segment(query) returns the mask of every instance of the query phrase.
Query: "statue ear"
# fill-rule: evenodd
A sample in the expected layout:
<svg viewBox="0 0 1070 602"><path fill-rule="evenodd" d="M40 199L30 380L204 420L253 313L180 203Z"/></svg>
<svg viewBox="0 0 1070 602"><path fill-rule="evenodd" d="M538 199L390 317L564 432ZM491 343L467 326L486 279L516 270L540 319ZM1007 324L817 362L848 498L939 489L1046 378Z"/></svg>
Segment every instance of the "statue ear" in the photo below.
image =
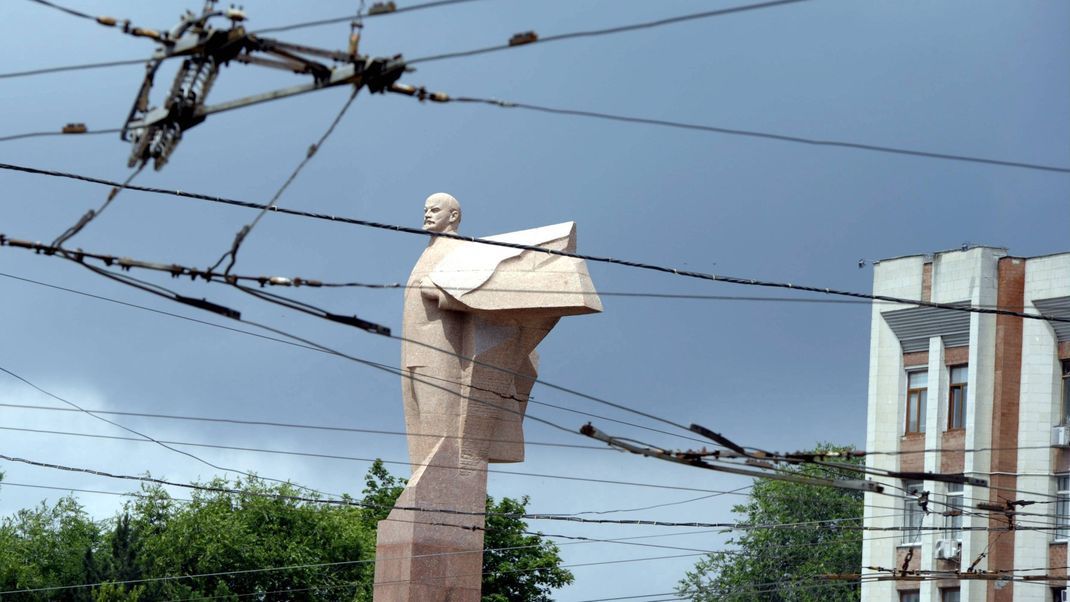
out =
<svg viewBox="0 0 1070 602"><path fill-rule="evenodd" d="M454 209L450 211L449 222L452 223L457 221L459 217L459 212L455 209Z"/></svg>

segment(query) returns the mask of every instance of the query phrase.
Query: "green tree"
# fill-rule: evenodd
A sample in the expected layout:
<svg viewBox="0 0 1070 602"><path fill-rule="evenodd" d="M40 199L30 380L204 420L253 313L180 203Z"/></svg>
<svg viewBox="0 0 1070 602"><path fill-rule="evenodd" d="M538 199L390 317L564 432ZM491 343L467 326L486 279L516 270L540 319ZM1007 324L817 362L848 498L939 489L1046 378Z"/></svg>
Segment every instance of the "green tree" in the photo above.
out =
<svg viewBox="0 0 1070 602"><path fill-rule="evenodd" d="M850 582L820 582L816 576L833 573L855 573L860 569L862 549L860 531L863 503L861 492L837 488L763 479L757 479L747 502L734 507L733 511L742 516L741 524L753 526L727 542L732 548L710 554L700 560L676 588L680 595L702 602L717 600L790 602L853 601L861 599L858 584ZM797 475L833 479L858 478L858 472L810 464L788 469ZM823 443L817 451L843 450ZM860 464L861 460L855 459L849 463Z"/></svg>
<svg viewBox="0 0 1070 602"><path fill-rule="evenodd" d="M506 497L497 503L488 495L486 528L484 544L482 602L509 602L513 601L544 602L552 600L550 594L552 590L572 583L574 578L571 572L560 567L561 560L557 546L538 535L527 531L527 525L518 517L526 512L527 496L518 501Z"/></svg>
<svg viewBox="0 0 1070 602"><path fill-rule="evenodd" d="M381 460L377 459L373 463L365 477L365 486L362 492L363 496L362 502L365 507L364 515L364 521L367 527L374 531L379 521L385 519L406 485L406 480L391 475L385 467Z"/></svg>
<svg viewBox="0 0 1070 602"><path fill-rule="evenodd" d="M145 599L170 599L200 596L233 596L239 593L258 593L261 600L325 600L352 599L352 586L371 578L372 566L368 560L374 557L374 535L363 526L361 509L353 506L329 505L292 499L303 494L289 484L267 484L260 479L248 478L232 483L219 479L208 484L213 490L238 489L239 495L220 491L194 491L191 502L169 505L166 492L152 488L128 509L132 516L132 542L138 567L144 576L196 574L219 574L207 577L145 583ZM269 567L293 567L267 571L239 571ZM166 508L163 522L159 520L160 508Z"/></svg>
<svg viewBox="0 0 1070 602"><path fill-rule="evenodd" d="M92 521L73 497L65 496L51 506L42 503L35 507L18 511L14 516L0 520L0 589L33 589L60 584L91 582L97 575L95 551L99 549L102 539L101 526ZM5 599L80 601L92 601L89 591L80 590L65 590L56 592L7 597Z"/></svg>
<svg viewBox="0 0 1070 602"><path fill-rule="evenodd" d="M262 601L372 600L376 525L386 515L404 486L404 480L391 475L379 461L366 474L363 504L330 504L294 498L309 497L288 484L270 484L254 477L231 482L219 478L207 483L207 490L194 490L191 501L176 501L161 487L147 487L113 519L94 522L73 497L64 497L51 507L43 503L0 521L0 592L97 583L94 587L60 589L5 595L7 601L129 602L207 597L236 601L249 594ZM487 548L508 548L488 552L484 559L486 599L496 602L505 600L546 601L551 589L571 582L572 574L561 568L556 546L528 532L522 518L527 501L504 498L497 503L488 497Z"/></svg>

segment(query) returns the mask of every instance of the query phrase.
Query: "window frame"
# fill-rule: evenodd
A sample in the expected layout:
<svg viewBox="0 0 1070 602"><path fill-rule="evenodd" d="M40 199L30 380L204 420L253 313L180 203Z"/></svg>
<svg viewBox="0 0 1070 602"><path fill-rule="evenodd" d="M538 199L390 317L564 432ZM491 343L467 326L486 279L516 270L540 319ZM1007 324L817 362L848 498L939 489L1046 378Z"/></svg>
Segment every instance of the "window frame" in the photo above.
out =
<svg viewBox="0 0 1070 602"><path fill-rule="evenodd" d="M920 495L924 490L924 481L903 481L903 488L906 492L902 498L902 536L899 545L904 546L920 545L921 541L925 514L918 501L917 495L912 495L908 492L917 491Z"/></svg>
<svg viewBox="0 0 1070 602"><path fill-rule="evenodd" d="M907 385L905 415L904 435L921 434L925 434L925 418L924 414L926 409L928 386L928 369L917 368L915 369L907 369L906 373L907 377ZM926 380L926 387L911 387L911 375L925 374ZM913 406L917 414L916 419L916 430L911 430L911 412ZM916 402L912 404L915 394L917 395Z"/></svg>
<svg viewBox="0 0 1070 602"><path fill-rule="evenodd" d="M1063 473L1054 475L1056 482L1056 499L1054 521L1055 529L1053 535L1053 541L1066 541L1070 540L1070 473Z"/></svg>
<svg viewBox="0 0 1070 602"><path fill-rule="evenodd" d="M961 602L961 591L960 587L939 588L941 602Z"/></svg>
<svg viewBox="0 0 1070 602"><path fill-rule="evenodd" d="M963 484L949 483L945 495L945 500L949 514L945 515L944 534L945 538L960 541L962 540L962 529L964 493L964 488ZM949 513L956 511L959 513L953 515ZM951 489L956 486L958 489Z"/></svg>
<svg viewBox="0 0 1070 602"><path fill-rule="evenodd" d="M1061 403L1062 414L1061 425L1070 425L1070 359L1061 360L1062 377L1061 378L1061 389L1062 405Z"/></svg>
<svg viewBox="0 0 1070 602"><path fill-rule="evenodd" d="M899 602L920 602L920 590L899 590Z"/></svg>
<svg viewBox="0 0 1070 602"><path fill-rule="evenodd" d="M956 365L948 366L948 394L947 431L964 430L966 422L966 401L968 382L968 364L958 364ZM954 382L953 375L957 369L967 370L967 377L960 382ZM955 407L956 393L958 393L958 408Z"/></svg>

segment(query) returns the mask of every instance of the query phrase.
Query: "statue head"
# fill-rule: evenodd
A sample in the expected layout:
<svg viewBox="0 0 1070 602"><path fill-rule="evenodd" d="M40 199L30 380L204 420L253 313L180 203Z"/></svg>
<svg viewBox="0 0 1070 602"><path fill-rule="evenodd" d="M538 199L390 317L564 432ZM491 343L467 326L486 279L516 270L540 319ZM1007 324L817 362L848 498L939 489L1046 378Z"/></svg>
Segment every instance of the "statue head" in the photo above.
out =
<svg viewBox="0 0 1070 602"><path fill-rule="evenodd" d="M446 193L436 193L429 196L425 201L424 212L423 230L433 232L456 233L461 220L461 209L459 203L453 196Z"/></svg>

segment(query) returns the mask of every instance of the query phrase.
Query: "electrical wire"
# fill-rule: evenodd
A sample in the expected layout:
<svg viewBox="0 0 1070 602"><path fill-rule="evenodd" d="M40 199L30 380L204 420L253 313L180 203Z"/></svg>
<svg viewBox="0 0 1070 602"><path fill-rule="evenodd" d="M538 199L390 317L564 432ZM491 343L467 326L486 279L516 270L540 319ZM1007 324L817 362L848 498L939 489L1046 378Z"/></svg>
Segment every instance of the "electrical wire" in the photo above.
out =
<svg viewBox="0 0 1070 602"><path fill-rule="evenodd" d="M133 26L129 19L121 19L109 16L95 16L63 6L47 0L30 0L36 3L62 12L72 16L92 21L100 25L118 29L121 33L135 37L141 37L150 38L157 41L167 41L166 34L162 35L157 30Z"/></svg>
<svg viewBox="0 0 1070 602"><path fill-rule="evenodd" d="M38 69L14 72L0 73L0 79L23 77L54 73L103 68L130 65L143 65L146 59L133 59L131 60L123 60L92 63Z"/></svg>
<svg viewBox="0 0 1070 602"><path fill-rule="evenodd" d="M579 536L527 531L525 533L542 537L560 538L584 542L601 543L614 543L642 539L674 537L723 532L718 530L701 530L697 531L676 532L608 539L602 539ZM761 557L763 553L770 553L774 550L781 550L787 548L808 548L808 544L796 543L788 545L773 543L769 543L756 548L752 546L744 550L720 550L708 551L712 554L745 555ZM125 493L105 491L8 482L4 481L1 485L53 490L133 497L148 497L140 493ZM860 543L901 538L901 534L876 537L864 537L857 540L843 540L843 544ZM429 523L418 521L400 521L418 524L425 524L443 526L443 523ZM168 499L188 502L192 500L168 496ZM273 570L271 567L263 570Z"/></svg>
<svg viewBox="0 0 1070 602"><path fill-rule="evenodd" d="M632 595L611 597L607 598L589 599L578 601L581 602L612 602L624 600L636 600L642 598L648 598L668 596L674 596L676 592L666 592L668 593L663 593L640 595ZM667 600L683 600L686 598L670 598ZM656 600L652 600L650 601L643 601L646 602L660 602Z"/></svg>
<svg viewBox="0 0 1070 602"><path fill-rule="evenodd" d="M253 31L254 34L272 33L346 22L354 20L351 14L347 16L328 18L260 29ZM398 7L391 11L366 14L362 15L364 19L403 13L475 1L473 0L438 0L407 6Z"/></svg>
<svg viewBox="0 0 1070 602"><path fill-rule="evenodd" d="M0 274L3 277L41 286L123 306L216 328L261 339L327 354L334 355L321 349L284 339L265 335L203 320L137 304L119 300L74 289L1 272Z"/></svg>
<svg viewBox="0 0 1070 602"><path fill-rule="evenodd" d="M423 347L433 351L454 357L478 366L486 367L512 376L527 379L549 388L633 414L674 427L686 432L691 432L688 427L677 422L615 402L567 387L548 382L542 379L531 377L523 373L446 349L442 348L408 337L370 330L373 334L377 334L403 342ZM293 305L293 300L281 296L237 285L238 289L269 302L275 303L316 316L317 312L330 313L306 304L300 304L315 311L309 311L300 307ZM676 435L665 431L660 431L664 434Z"/></svg>
<svg viewBox="0 0 1070 602"><path fill-rule="evenodd" d="M184 575L177 575L131 580L106 582L115 585L132 585L141 583L200 578L307 568L316 568L360 564L374 564L375 559L364 559L326 563L313 563L296 565ZM89 588L104 585L104 582L95 583L0 591L0 595L35 593ZM656 560L701 555L701 552L687 554L573 564L559 566L564 568ZM421 558L473 553L466 551L459 552L438 552L415 555L405 558ZM278 591L258 592L251 594L237 594L238 596L263 595L300 592L305 590L299 589L287 589ZM494 574L540 571L546 567L534 567L530 568L495 571ZM328 587L334 588L347 587L359 584L355 582ZM504 551L520 547L510 547L508 548L491 548L486 551ZM232 597L236 594L227 594L228 595L205 598L196 598L201 600L214 599L221 597ZM328 589L327 586L315 589Z"/></svg>
<svg viewBox="0 0 1070 602"><path fill-rule="evenodd" d="M571 39L600 36L652 28L696 20L776 7L805 1L807 0L777 0L683 15L626 25L593 30L572 32L540 37L533 41L519 45L511 44L498 45L465 51L451 52L422 57L408 61L408 64L413 64L478 55L536 44L542 44Z"/></svg>
<svg viewBox="0 0 1070 602"><path fill-rule="evenodd" d="M604 291L600 290L596 293L601 297L642 298L673 300L736 301L761 302L817 303L857 305L870 305L874 303L887 303L847 299L832 299L784 297L692 294L643 292L635 291ZM398 283L331 282L323 282L317 286L328 288L362 288L376 290L404 290L425 288L418 285L405 285ZM525 294L573 294L574 291L535 289L480 287L480 291ZM443 287L444 291L462 290Z"/></svg>
<svg viewBox="0 0 1070 602"><path fill-rule="evenodd" d="M931 499L932 503L937 503L937 504L941 503L937 500L932 500ZM893 485L894 488L897 488L902 490L905 492L902 487L897 487ZM971 514L975 514L977 513L967 512ZM947 504L943 504L946 506L947 506ZM939 529L941 528L936 528Z"/></svg>
<svg viewBox="0 0 1070 602"><path fill-rule="evenodd" d="M641 526L703 528L733 530L797 529L801 527L822 528L829 524L858 520L859 517L786 523L755 524L734 522L724 523L667 521L644 519L589 519L572 514L552 513L503 514L502 515L527 520L542 520L589 524L605 524ZM164 480L148 476L126 475L39 461L4 455L0 455L0 459L40 467L88 474L116 479L132 480L160 485L217 493L246 495L299 502L381 509L387 509L349 499L323 499L300 496L244 491L225 487L209 486ZM445 508L430 508L394 506L395 509L419 512L466 516L490 516L502 513L467 511ZM917 528L857 526L838 524L837 529L855 531L917 531ZM971 527L963 526L962 531L1004 532L1015 529L1001 528ZM945 527L922 528L920 532L943 532ZM1024 527L1016 530L1047 531L1051 529L1038 527ZM447 525L466 529L471 527L460 525ZM662 487L668 489L675 487Z"/></svg>
<svg viewBox="0 0 1070 602"><path fill-rule="evenodd" d="M66 7L54 3L47 0L31 0L31 1L63 12L73 16L94 21L97 21L97 18L91 15Z"/></svg>
<svg viewBox="0 0 1070 602"><path fill-rule="evenodd" d="M65 289L61 287L56 287L54 288L59 288L62 290L66 290L70 292L77 292L79 291L74 291L70 289ZM242 331L238 330L238 332L242 332L248 334L253 334L256 336L261 336L259 335L255 335L255 333L249 333L246 331ZM24 279L19 279L21 280L25 280L29 282L38 283L35 281L31 281ZM277 341L281 342L285 342L289 343L289 341L285 341L280 339ZM215 324L213 324L205 322L206 324L213 325ZM887 508L888 509L898 510L899 509ZM938 501L934 501L934 503L939 503ZM177 315L174 317L183 317L181 316L177 316ZM316 349L313 347L308 347L314 349ZM229 329L227 330L233 330L231 329L227 328ZM45 285L48 286L52 286L50 285ZM1040 502L1043 503L1047 503L1045 502ZM948 504L944 504L945 506ZM941 528L937 528L935 529L939 529ZM105 300L107 300L106 297ZM227 327L222 327L225 328ZM232 329L235 330L237 329ZM276 339L271 339L274 340ZM901 489L903 488L898 488Z"/></svg>
<svg viewBox="0 0 1070 602"><path fill-rule="evenodd" d="M386 464L413 467L451 468L444 465L364 457L258 448L182 441L160 441L162 444L291 456L363 462L372 462L379 460ZM502 470L486 468L470 468L474 472L573 481L670 490L690 491L707 493L706 497L729 494L746 495L735 491L725 491L670 485L563 475ZM146 442L146 440L132 437L6 426L0 426L0 430L100 439L136 442ZM251 477L275 480L246 473L241 473ZM628 510L611 510L610 512L625 512ZM282 483L294 484L292 482L276 481ZM332 493L332 497L341 497Z"/></svg>
<svg viewBox="0 0 1070 602"><path fill-rule="evenodd" d="M292 277L264 275L223 274L209 270L172 263L151 262L78 250L80 256L101 261L108 265L115 263L125 270L136 268L168 273L171 277L187 276L194 280L198 279L229 284L243 282L276 288L358 288L381 291L392 290L443 290L451 293L468 291L464 288L411 285L396 283L374 283L350 281L335 282L297 276ZM597 291L598 297L648 298L655 299L678 300L773 302L860 305L884 304L891 306L891 302L842 299L729 295L684 294L629 291ZM479 291L524 294L553 295L573 295L576 291L543 289L480 287ZM48 252L52 249L22 240L21 246ZM988 305L974 305L993 309L1010 309L1010 306ZM544 273L570 273L565 271L539 270Z"/></svg>
<svg viewBox="0 0 1070 602"><path fill-rule="evenodd" d="M397 375L414 382L419 382L454 395L460 395L450 389L431 383L421 378L397 369L388 369L379 364L358 358L329 348L323 347L341 357L353 360ZM571 434L577 434L575 430L564 427L556 423L529 414L524 414L512 408L496 406L499 410L515 414L520 414L529 420L533 420ZM310 345L319 346L318 344L298 336L278 330L268 326L246 320L241 321ZM633 423L624 423L637 428L690 440L704 441L703 440L651 427L643 426ZM576 391L575 395L614 406L621 405ZM568 392L574 391L539 379L531 379L548 387ZM466 399L480 403L487 403L486 401L469 395ZM487 364L485 365L508 373L513 371ZM494 393L502 398L501 394L489 390L485 392ZM610 418L609 420L618 423L623 421ZM543 403L533 400L529 400L529 403ZM439 350L447 353L451 353L444 350ZM529 378L526 374L521 376Z"/></svg>
<svg viewBox="0 0 1070 602"><path fill-rule="evenodd" d="M88 411L98 414L160 419L202 422L248 426L258 426L306 430L416 437L461 438L457 435L449 435L429 434L338 426L290 423L273 421L181 415L123 411L110 411L94 409ZM525 445L605 451L613 451L609 447L551 442L533 441L526 441ZM78 410L67 408L26 404L0 403L0 407L46 411L77 412ZM486 438L465 438L471 440L483 440L494 443L506 443L506 440Z"/></svg>
<svg viewBox="0 0 1070 602"><path fill-rule="evenodd" d="M1019 528L1023 525L1032 525L1034 529L1045 531L1061 529L1058 525L1054 526L1047 520L1042 521L1018 518L1022 516L1039 516L1049 519L1057 518L1062 515L1046 514L1012 511L1012 505L1008 505L1008 511L1003 511L988 509L981 511L951 505L950 500L946 497L930 497L928 492L920 492L890 483L885 486L901 491L904 495L887 492L873 492L894 497L903 497L908 500L917 500L927 514L931 513L926 505L943 506L949 510L940 514L946 517L948 512L957 512L959 515L979 517L983 519L994 520L1007 516L1013 516L1013 522L1008 518L1008 530ZM1057 497L1046 493L1032 492L1010 488L1002 488L985 485L994 491L1003 489L1048 497ZM831 465L819 462L812 462L833 469L853 471L854 467L839 464ZM795 472L773 467L774 472L796 475ZM970 527L960 527L954 530L978 530L982 528ZM932 530L940 531L950 529L946 525L942 527L934 526ZM919 532L924 531L924 527L914 529ZM934 474L929 477L950 476ZM988 503L988 499L983 499L982 502ZM1028 501L1029 505L1038 502ZM962 498L973 500L978 498ZM902 530L910 530L903 527Z"/></svg>
<svg viewBox="0 0 1070 602"><path fill-rule="evenodd" d="M687 536L698 534L711 534L720 530L704 529L694 531L662 533L647 535L608 539L549 533L538 531L525 531L526 534L542 537L575 540L579 543L608 543L629 542L633 540ZM14 482L6 481L0 482L0 488L7 486L57 491L75 492L123 497L150 498L147 494L135 492L120 492ZM652 544L627 543L631 545L712 553L728 553L728 551L709 550ZM458 526L448 524L417 521L404 521L392 518L391 522L402 522L414 524L422 524L434 526ZM191 498L177 498L168 494L168 500L186 503L193 502ZM493 529L488 527L462 527L466 529L473 529L485 531ZM566 543L556 545L571 545Z"/></svg>
<svg viewBox="0 0 1070 602"><path fill-rule="evenodd" d="M172 263L151 262L125 257L89 252L78 249L79 257L100 261L107 265L117 264L126 271L134 268L168 273L171 277L187 276L194 280L201 279L206 281L231 284L244 282L276 288L360 288L374 290L442 290L450 293L468 291L463 288L411 285L396 283L372 283L351 281L335 282L297 276L292 277L265 275L224 274L210 270ZM865 305L894 303L883 301L868 301L864 300L757 296L685 294L619 291L598 291L599 297L618 297L695 300L777 302ZM553 294L574 295L575 291L543 289L480 287L480 291L542 295ZM28 241L20 241L3 236L0 243L47 253L58 251L52 247ZM980 307L995 309L1010 309L1000 305L974 305ZM570 273L565 271L539 270L544 273Z"/></svg>
<svg viewBox="0 0 1070 602"><path fill-rule="evenodd" d="M823 287L707 273L636 261L561 251L532 246L442 232L431 232L416 228L353 218L276 207L271 208L272 212L430 237L441 237L464 241L574 258L597 263L604 263L696 279L737 285L784 289L850 298L883 301L911 306L930 307L952 311L1011 316L1053 322L1070 322L1070 319L999 309L958 305L841 290ZM202 194L131 185L126 185L129 189L262 210L268 205ZM123 186L119 183L98 178L4 163L0 163L0 169L53 177L58 177L111 186Z"/></svg>
<svg viewBox="0 0 1070 602"><path fill-rule="evenodd" d="M541 537L570 540L570 543L559 543L555 545L570 545L586 543L618 543L626 545L683 551L701 552L709 554L720 552L715 550L693 548L644 543L635 543L630 540L679 536L697 533L711 533L710 529L685 533L674 533L626 537L610 539L571 535L548 533L537 531L523 531L527 534ZM147 498L151 497L141 493L119 492L19 483L5 482L0 482L0 489L4 486L10 486L40 489L97 494L125 497ZM403 522L417 524L425 524L439 526L457 526L415 521L400 521L392 518L391 522ZM185 502L191 502L191 499L176 498L168 496L170 500ZM485 531L494 530L488 526L477 529ZM501 549L490 548L484 551L500 551ZM534 546L518 546L522 547L536 547Z"/></svg>
<svg viewBox="0 0 1070 602"><path fill-rule="evenodd" d="M0 482L0 490L4 487L17 487L38 489L59 491L85 493L123 497L147 498L148 496L142 493L128 492L119 492L68 487L21 483L4 480ZM193 500L187 498L178 498L169 496L169 499L182 502L189 502Z"/></svg>
<svg viewBox="0 0 1070 602"><path fill-rule="evenodd" d="M719 532L715 530L698 530L687 532L676 532L608 539L582 536L547 533L540 531L525 531L526 534L549 538L572 540L576 543L623 543L627 545L709 553L734 553L729 550L710 550L653 544L632 543L632 540L686 536L698 534L709 534ZM0 487L7 486L48 490L85 493L124 497L146 498L151 497L143 493L107 491L3 481ZM395 518L391 521L438 526L445 526L438 523L430 523L418 521L399 521ZM188 498L178 498L168 495L169 500L184 502L193 502ZM571 545L568 543L559 543L556 545ZM486 531L487 527L479 529ZM881 538L870 538L869 540Z"/></svg>
<svg viewBox="0 0 1070 602"><path fill-rule="evenodd" d="M122 128L111 128L113 129L90 130L79 132L45 131L11 135L0 137L0 142L37 137L58 136L74 137L103 134L111 134L120 132Z"/></svg>
<svg viewBox="0 0 1070 602"><path fill-rule="evenodd" d="M387 510L391 509L347 498L337 499L245 491L226 487L179 482L149 476L121 474L0 454L0 460L25 464L32 466L122 480L129 480L165 486L223 494L236 494L289 501ZM785 524L756 525L736 522L715 523L695 521L667 521L647 519L592 519L565 513L526 513L520 514L462 510L446 508L429 508L414 506L396 506L392 509L417 512L474 517L482 517L499 515L528 520L541 520L588 524L694 528L740 530L783 528ZM853 527L849 530L882 531L897 531L903 528L869 528ZM644 484L642 485L665 489L704 490L690 488ZM595 479L567 478L571 480L591 482L623 483ZM452 525L461 528L471 528L465 525ZM547 478L563 478L557 474ZM803 525L815 526L813 521ZM986 529L994 532L1001 529ZM789 525L795 529L800 525Z"/></svg>
<svg viewBox="0 0 1070 602"><path fill-rule="evenodd" d="M663 423L689 433L688 427L644 411L541 379L471 357L402 336L388 334L390 330L380 327L366 329L373 333L417 345L511 375L531 380L546 387ZM142 281L125 274L114 273L85 263L83 259L92 255L80 251L74 256L67 252L55 253L53 248L47 255L67 259L100 275L162 297L199 307L246 323L234 312L203 300L195 302L163 287ZM342 321L337 314L283 297L233 284L237 289L266 301L332 321ZM388 372L419 382L428 382L408 372L353 357L331 349L333 353ZM528 414L527 419L543 423L571 434L577 434L574 430ZM310 346L321 346L310 341L258 324L253 324L261 328L272 331ZM638 426L643 429L706 443L705 440L653 428ZM22 248L22 244L0 235L0 244ZM514 409L501 407L501 410L524 416L522 412ZM458 394L447 388L435 385L435 388L454 394ZM484 391L504 398L510 397L491 390ZM37 247L39 243L29 243L29 247ZM470 397L480 403L488 402ZM512 398L516 401L522 402L527 400Z"/></svg>
<svg viewBox="0 0 1070 602"><path fill-rule="evenodd" d="M586 511L573 514L577 516L586 515L601 515L613 513L642 511L672 506L682 505L726 495L732 495L739 494L744 491L753 488L753 483L745 486L732 490L719 493L709 494L677 501L624 509L620 509L597 511Z"/></svg>
<svg viewBox="0 0 1070 602"><path fill-rule="evenodd" d="M783 134L651 118L628 116L603 112L562 108L484 98L462 97L449 97L449 101L484 104L505 108L512 108L551 114L598 119L618 122L656 126L727 135L755 138L823 147L831 147L926 158L1062 173L1070 173L1070 167L1049 165L1027 162L1002 160L957 154L936 152L889 146L828 139L814 138Z"/></svg>
<svg viewBox="0 0 1070 602"><path fill-rule="evenodd" d="M260 478L267 481L288 484L318 495L334 495L301 485L292 481L253 475L247 472L218 465L189 452L172 447L169 443L161 441L142 432L126 426L91 411L74 402L48 391L18 374L1 365L0 371L23 383L42 394L68 405L74 410L87 415L95 419L138 436L135 438L122 437L124 439L134 441L150 442L168 450L185 456L217 470L239 474L249 477Z"/></svg>
<svg viewBox="0 0 1070 602"><path fill-rule="evenodd" d="M110 272L80 261L64 253L54 255L71 261L93 272L112 280L169 300L197 307L287 338L302 343L307 346L317 347L330 354L405 378L451 394L461 396L456 391L406 373L398 368L394 368L335 350L298 336L264 324L241 318L239 312L211 303L204 299L198 300L180 295L164 287L146 282L124 274ZM527 414L526 419L542 423L564 432L573 433L572 429L560 425L556 423ZM504 412L523 415L519 410L495 405L497 409ZM483 404L490 402L474 397L465 398Z"/></svg>
<svg viewBox="0 0 1070 602"><path fill-rule="evenodd" d="M680 423L619 403L591 395L580 390L551 383L524 373L506 368L462 354L407 337L389 334L378 330L367 330L374 334L420 346L435 352L455 357L476 366L480 366L534 382L546 387L568 393L572 396L591 401L655 421L686 432L691 430ZM311 311L293 305L293 300L286 297L235 285L241 291L279 305L323 317L316 312L331 313L305 304L299 304L316 311ZM682 436L675 433L643 427L645 429L675 436ZM695 438L688 436L684 438Z"/></svg>
<svg viewBox="0 0 1070 602"><path fill-rule="evenodd" d="M261 325L257 326L280 335L285 338L274 337L222 325L122 301L3 273L2 276L18 280L121 305L189 321L233 332L347 359L365 365L405 378L414 378L418 383L427 381L406 375L400 368L342 353L299 338L287 333ZM705 440L681 435L627 421L600 415L529 398L528 403L552 408L645 430L705 443ZM453 384L460 384L448 379L425 376L427 378ZM574 434L574 430L555 425L555 428ZM159 291L148 291L158 295L167 295ZM238 321L248 323L248 321L239 319Z"/></svg>
<svg viewBox="0 0 1070 602"><path fill-rule="evenodd" d="M324 563L311 563L216 572L155 577L115 582L106 582L120 585L133 585L142 583L155 582L269 572L308 568L319 568L374 563L374 559L355 560ZM631 540L655 537L665 537L665 535L604 539L585 538L581 541L575 541L571 544L596 543L609 543L684 550L705 553L709 551L669 546L637 543ZM105 582L92 583L0 592L0 595L19 593L34 593L98 587ZM468 553L466 552L438 552L411 556L407 558L423 558ZM501 548L486 548L483 552L492 552L531 548L535 545L526 545ZM570 538L572 536L527 532L541 537ZM567 542L554 545L572 545Z"/></svg>
<svg viewBox="0 0 1070 602"><path fill-rule="evenodd" d="M776 1L684 15L640 23L603 29L566 33L543 37L536 43L545 43L582 37L590 37L650 28L693 20L778 6L807 0L776 0ZM107 67L128 64L144 64L143 58L135 60L57 67L18 72L0 74L0 78L16 77L75 70ZM517 47L506 44L478 49L423 57L407 62L413 64L494 52ZM322 20L259 30L258 33L265 33L338 22L338 18ZM431 2L422 5L399 9L395 12L462 2L471 0L442 0L438 2ZM345 20L352 19L346 16ZM378 15L365 15L369 17Z"/></svg>

